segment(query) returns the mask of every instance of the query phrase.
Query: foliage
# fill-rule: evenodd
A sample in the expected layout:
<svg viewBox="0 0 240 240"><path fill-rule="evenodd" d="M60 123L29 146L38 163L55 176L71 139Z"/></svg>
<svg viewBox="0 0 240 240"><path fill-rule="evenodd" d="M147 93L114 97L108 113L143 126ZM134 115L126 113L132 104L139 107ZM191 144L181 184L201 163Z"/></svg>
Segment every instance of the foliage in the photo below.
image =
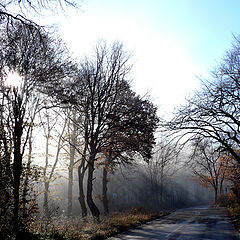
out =
<svg viewBox="0 0 240 240"><path fill-rule="evenodd" d="M240 205L238 204L236 204L228 208L229 213L233 223L238 231L240 232Z"/></svg>
<svg viewBox="0 0 240 240"><path fill-rule="evenodd" d="M196 138L193 144L193 149L190 158L189 165L194 174L193 180L197 181L199 183L204 187L210 188L210 189L214 190L215 194L215 202L217 199L218 195L223 193L223 187L227 177L228 168L229 164L229 158L224 154L217 150L215 145L210 139Z"/></svg>

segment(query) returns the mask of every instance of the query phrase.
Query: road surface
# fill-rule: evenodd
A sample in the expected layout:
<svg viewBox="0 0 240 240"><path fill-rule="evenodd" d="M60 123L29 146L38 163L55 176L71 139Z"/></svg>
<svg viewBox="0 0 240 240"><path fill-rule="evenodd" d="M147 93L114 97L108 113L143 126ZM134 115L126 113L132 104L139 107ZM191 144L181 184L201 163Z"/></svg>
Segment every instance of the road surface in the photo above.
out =
<svg viewBox="0 0 240 240"><path fill-rule="evenodd" d="M130 240L153 239L168 240L187 240L191 239L198 240L202 239L227 240L233 240L240 239L240 236L235 229L230 220L227 213L226 208L217 208L199 207L197 208L193 208L181 209L167 216L157 220L152 221L137 228L110 238L107 240Z"/></svg>

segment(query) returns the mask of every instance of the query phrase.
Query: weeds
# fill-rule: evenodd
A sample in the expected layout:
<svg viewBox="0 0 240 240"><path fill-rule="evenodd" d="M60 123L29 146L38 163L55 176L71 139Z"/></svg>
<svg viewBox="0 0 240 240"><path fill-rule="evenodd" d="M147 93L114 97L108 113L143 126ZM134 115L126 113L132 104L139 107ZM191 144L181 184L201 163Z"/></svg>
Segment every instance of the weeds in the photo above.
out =
<svg viewBox="0 0 240 240"><path fill-rule="evenodd" d="M29 226L29 230L40 236L45 236L46 238L41 239L74 240L89 240L104 239L137 226L148 221L149 221L163 216L167 214L162 212L157 214L149 213L142 213L144 212L137 213L133 211L122 213L114 213L107 216L101 216L100 223L94 222L92 218L88 217L84 219L78 218L52 218L51 221L44 221L46 222L36 220Z"/></svg>
<svg viewBox="0 0 240 240"><path fill-rule="evenodd" d="M236 204L228 208L228 211L233 223L238 231L239 233L240 231L240 205L238 204Z"/></svg>

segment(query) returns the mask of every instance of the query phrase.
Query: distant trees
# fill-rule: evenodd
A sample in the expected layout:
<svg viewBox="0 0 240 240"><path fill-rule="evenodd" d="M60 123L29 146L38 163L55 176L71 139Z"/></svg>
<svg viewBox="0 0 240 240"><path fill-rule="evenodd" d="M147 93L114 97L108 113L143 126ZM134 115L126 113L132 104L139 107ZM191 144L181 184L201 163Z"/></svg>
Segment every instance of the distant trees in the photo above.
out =
<svg viewBox="0 0 240 240"><path fill-rule="evenodd" d="M171 121L165 122L161 125L166 129L171 131L173 137L183 146L191 142L195 143L196 139L201 140L196 149L201 159L197 157L193 159L198 166L195 172L197 174L202 175L202 169L207 167L208 170L215 171L214 176L214 181L217 180L219 174L218 171L222 172L221 161L223 155L228 156L233 158L239 165L240 161L240 156L238 152L240 145L240 83L239 79L240 75L240 43L239 38L236 38L231 50L226 53L223 60L212 74L212 81L202 81L202 89L197 92L191 97L186 100L186 104L179 107L175 112L174 118ZM215 191L218 191L218 182L210 182L214 185ZM219 153L219 157L215 155ZM211 147L207 145L210 143Z"/></svg>
<svg viewBox="0 0 240 240"><path fill-rule="evenodd" d="M153 152L152 158L145 164L145 168L150 180L152 193L152 198L155 204L158 205L163 206L164 204L163 199L164 201L164 188L166 188L166 184L165 184L177 171L180 166L179 164L180 164L178 160L179 150L177 144L174 144L166 141L166 139L156 144L156 145Z"/></svg>
<svg viewBox="0 0 240 240"><path fill-rule="evenodd" d="M227 179L228 170L229 164L229 159L224 157L224 154L216 150L210 139L196 139L194 145L194 149L192 153L190 159L191 157L190 167L195 175L198 182L199 182L204 186L213 189L215 194L215 203L219 195L219 194L223 194L224 183Z"/></svg>
<svg viewBox="0 0 240 240"><path fill-rule="evenodd" d="M70 110L65 113L67 116L68 120L67 125L67 129L68 149L69 162L68 167L68 207L67 212L68 216L72 216L73 198L73 181L74 167L78 160L76 159L77 153L76 149L77 145L78 130L76 124L75 125L76 119L76 115L74 111L75 110Z"/></svg>
<svg viewBox="0 0 240 240"><path fill-rule="evenodd" d="M56 109L43 109L39 114L41 129L43 131L43 135L45 139L45 165L43 169L44 197L43 204L44 215L48 218L50 218L49 204L50 184L52 182L55 180L55 172L61 155L61 151L64 147L65 144L64 137L66 134L66 130L68 121L68 117L58 108ZM51 155L53 155L54 160L50 164L50 159ZM54 154L50 154L52 147L54 150ZM55 144L51 143L53 139ZM63 116L59 116L61 112Z"/></svg>

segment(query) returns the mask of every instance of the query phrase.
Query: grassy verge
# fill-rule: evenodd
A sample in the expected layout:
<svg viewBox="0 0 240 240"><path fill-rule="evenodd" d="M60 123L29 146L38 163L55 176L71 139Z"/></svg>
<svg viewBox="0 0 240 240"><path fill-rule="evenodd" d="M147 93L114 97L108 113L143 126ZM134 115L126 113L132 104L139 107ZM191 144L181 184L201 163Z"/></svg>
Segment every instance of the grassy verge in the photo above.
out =
<svg viewBox="0 0 240 240"><path fill-rule="evenodd" d="M161 217L167 214L163 212L157 213L132 213L128 212L126 213L117 213L111 214L106 217L102 215L100 223L94 222L92 218L80 219L81 218L61 219L53 219L48 222L42 222L37 221L32 224L30 228L32 232L35 232L35 236L39 239L77 240L90 240L104 239L140 225L147 222Z"/></svg>
<svg viewBox="0 0 240 240"><path fill-rule="evenodd" d="M233 206L228 208L228 211L233 223L238 231L239 233L240 231L240 205L237 205L237 204Z"/></svg>

